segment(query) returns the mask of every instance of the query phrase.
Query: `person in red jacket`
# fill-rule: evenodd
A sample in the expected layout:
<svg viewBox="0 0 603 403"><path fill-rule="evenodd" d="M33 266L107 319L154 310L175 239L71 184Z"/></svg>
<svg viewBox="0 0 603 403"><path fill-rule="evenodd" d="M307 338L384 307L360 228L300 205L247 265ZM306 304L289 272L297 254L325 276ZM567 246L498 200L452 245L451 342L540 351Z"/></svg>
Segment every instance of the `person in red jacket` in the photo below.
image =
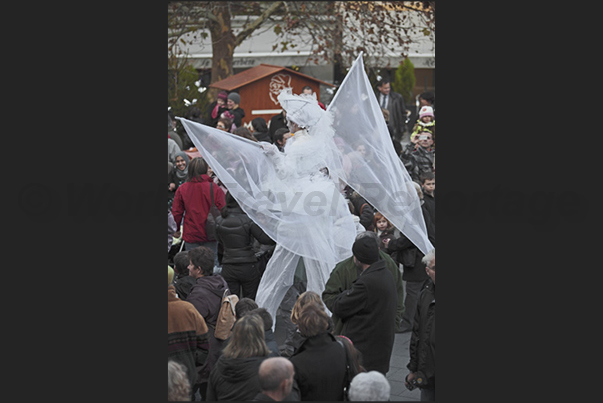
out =
<svg viewBox="0 0 603 403"><path fill-rule="evenodd" d="M179 227L183 220L183 237L185 244L184 250L190 250L199 246L205 246L213 250L217 255L217 241L208 239L205 232L205 226L210 208L211 200L210 187L213 182L211 178L207 175L208 167L206 163L202 158L196 157L190 161L187 181L178 187L174 199L172 206L172 212L174 219ZM220 211L225 205L225 195L223 190L218 186L213 184L213 196L215 204ZM179 232L173 235L179 237Z"/></svg>

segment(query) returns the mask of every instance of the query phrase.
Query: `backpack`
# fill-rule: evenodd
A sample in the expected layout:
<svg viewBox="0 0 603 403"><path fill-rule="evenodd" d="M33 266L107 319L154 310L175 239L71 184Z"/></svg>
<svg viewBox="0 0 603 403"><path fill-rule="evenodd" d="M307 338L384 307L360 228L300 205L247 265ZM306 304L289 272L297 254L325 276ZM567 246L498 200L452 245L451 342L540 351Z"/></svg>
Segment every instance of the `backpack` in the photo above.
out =
<svg viewBox="0 0 603 403"><path fill-rule="evenodd" d="M227 287L222 295L221 306L217 319L214 332L214 338L221 340L225 340L230 337L232 328L236 319L236 314L235 307L239 300L238 296L230 293Z"/></svg>

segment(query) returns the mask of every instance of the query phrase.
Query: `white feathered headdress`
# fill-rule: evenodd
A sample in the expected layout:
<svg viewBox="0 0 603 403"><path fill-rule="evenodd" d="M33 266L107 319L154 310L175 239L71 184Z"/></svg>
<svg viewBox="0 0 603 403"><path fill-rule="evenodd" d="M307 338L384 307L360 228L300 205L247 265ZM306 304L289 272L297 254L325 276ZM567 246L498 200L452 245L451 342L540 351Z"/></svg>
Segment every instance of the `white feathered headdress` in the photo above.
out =
<svg viewBox="0 0 603 403"><path fill-rule="evenodd" d="M291 88L284 88L277 98L280 104L287 114L287 119L293 121L301 127L313 127L323 118L326 112L319 106L316 97L308 94L294 95Z"/></svg>

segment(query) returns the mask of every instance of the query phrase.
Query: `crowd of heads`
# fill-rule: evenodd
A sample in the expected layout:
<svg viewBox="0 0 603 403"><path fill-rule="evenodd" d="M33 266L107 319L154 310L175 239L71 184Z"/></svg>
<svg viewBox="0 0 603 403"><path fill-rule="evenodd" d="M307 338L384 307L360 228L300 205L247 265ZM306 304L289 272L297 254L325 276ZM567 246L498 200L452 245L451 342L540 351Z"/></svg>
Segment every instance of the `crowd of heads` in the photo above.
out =
<svg viewBox="0 0 603 403"><path fill-rule="evenodd" d="M291 393L294 382L294 367L289 359L272 354L265 340L265 333L273 328L273 319L266 309L258 306L257 302L250 298L241 298L235 306L236 320L226 344L221 353L225 358L242 359L257 357L265 357L258 369L258 382L263 393L276 400L282 400ZM336 339L347 352L352 373L358 374L353 379L348 389L348 399L353 401L378 400L389 400L389 383L383 375L372 371L367 373L362 364L362 354L354 346L353 341L344 336L336 336ZM300 335L305 339L332 332L332 321L323 303L320 295L312 291L305 291L297 298L291 313L291 320L296 326ZM190 250L181 252L175 258L175 270L168 266L168 285L173 285L175 276L188 269L191 276L213 276L214 252L206 247L200 246ZM191 389L185 367L175 360L168 360L168 400L173 401L190 400ZM368 231L358 238L372 247L376 245L374 236ZM426 259L433 258L429 254Z"/></svg>

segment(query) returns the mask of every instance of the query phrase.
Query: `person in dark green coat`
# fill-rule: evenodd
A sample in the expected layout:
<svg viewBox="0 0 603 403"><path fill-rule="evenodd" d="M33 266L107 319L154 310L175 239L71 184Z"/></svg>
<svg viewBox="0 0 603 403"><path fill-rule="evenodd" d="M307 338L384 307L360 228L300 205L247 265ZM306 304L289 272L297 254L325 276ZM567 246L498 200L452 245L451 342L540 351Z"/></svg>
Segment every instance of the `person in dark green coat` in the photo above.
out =
<svg viewBox="0 0 603 403"><path fill-rule="evenodd" d="M379 258L379 246L374 238L362 237L355 241L352 248L355 264L362 270L360 275L353 283L350 289L345 290L336 297L332 304L332 312L341 318L343 324L341 335L350 339L355 347L362 355L362 365L368 371L376 370L385 375L389 372L391 355L395 338L395 321L398 298L394 279L392 274L386 267L385 260Z"/></svg>
<svg viewBox="0 0 603 403"><path fill-rule="evenodd" d="M326 307L332 311L332 307L336 297L344 291L352 288L352 284L358 277L361 271L354 263L353 256L338 263L332 271L322 294L322 299ZM398 329L405 309L404 302L404 292L401 274L397 263L385 252L379 250L379 256L380 260L385 260L386 268L392 273L395 282L398 299L395 322L395 329ZM335 336L341 334L343 323L339 317L333 313L332 318L334 326L332 332ZM378 235L373 232L367 231L356 236L356 240L366 236L373 238L379 246L380 241Z"/></svg>

